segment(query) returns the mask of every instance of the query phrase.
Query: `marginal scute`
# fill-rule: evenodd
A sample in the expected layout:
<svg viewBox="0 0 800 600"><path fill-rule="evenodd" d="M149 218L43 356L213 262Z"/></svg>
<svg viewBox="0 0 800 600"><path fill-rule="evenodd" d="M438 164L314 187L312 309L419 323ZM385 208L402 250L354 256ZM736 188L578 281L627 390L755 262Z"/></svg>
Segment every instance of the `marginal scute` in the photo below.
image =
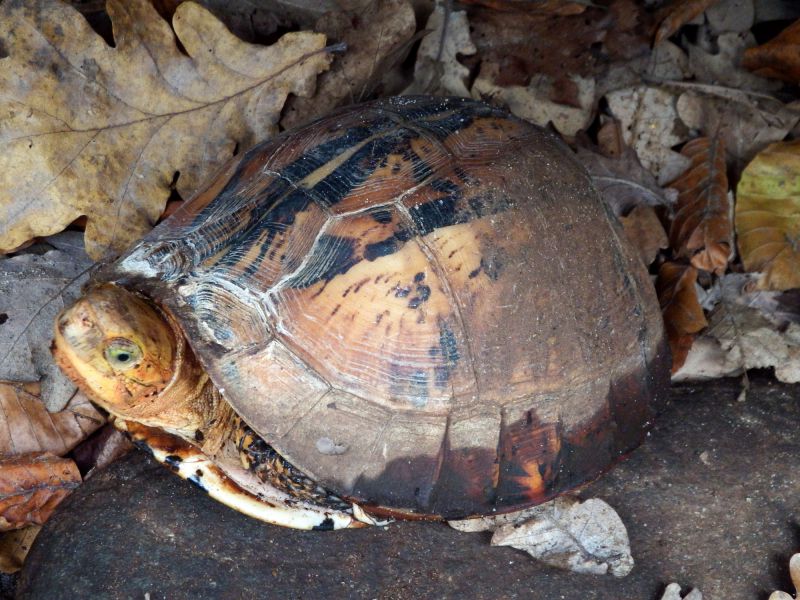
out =
<svg viewBox="0 0 800 600"><path fill-rule="evenodd" d="M248 424L291 463L337 493L385 512L436 514L452 518L513 510L544 501L595 478L641 442L654 417L653 407L668 385L669 364L658 307L648 275L573 155L556 137L484 103L458 98L401 97L345 108L317 122L259 145L233 160L214 182L102 276L135 287L177 318L215 384Z"/></svg>

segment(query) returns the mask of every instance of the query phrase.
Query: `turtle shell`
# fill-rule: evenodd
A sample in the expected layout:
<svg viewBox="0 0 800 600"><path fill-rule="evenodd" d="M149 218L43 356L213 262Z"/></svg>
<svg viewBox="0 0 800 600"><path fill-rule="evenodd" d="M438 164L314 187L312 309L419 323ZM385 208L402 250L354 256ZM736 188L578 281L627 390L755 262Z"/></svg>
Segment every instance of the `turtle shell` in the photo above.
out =
<svg viewBox="0 0 800 600"><path fill-rule="evenodd" d="M213 182L106 271L104 278L143 292L178 318L192 347L224 396L250 426L298 468L338 494L368 505L454 518L538 504L594 478L641 442L653 416L653 403L667 385L668 363L659 308L647 273L571 152L553 135L483 103L465 99L403 97L350 107L254 147L228 164Z"/></svg>

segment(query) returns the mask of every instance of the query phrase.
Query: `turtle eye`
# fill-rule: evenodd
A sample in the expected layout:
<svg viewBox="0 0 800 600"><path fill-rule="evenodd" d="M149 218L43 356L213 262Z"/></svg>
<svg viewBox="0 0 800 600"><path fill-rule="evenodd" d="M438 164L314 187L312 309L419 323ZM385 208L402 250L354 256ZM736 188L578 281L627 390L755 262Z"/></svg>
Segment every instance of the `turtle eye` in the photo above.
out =
<svg viewBox="0 0 800 600"><path fill-rule="evenodd" d="M136 366L142 357L142 352L138 345L131 341L126 339L115 339L105 348L105 357L110 366L115 370L125 370Z"/></svg>

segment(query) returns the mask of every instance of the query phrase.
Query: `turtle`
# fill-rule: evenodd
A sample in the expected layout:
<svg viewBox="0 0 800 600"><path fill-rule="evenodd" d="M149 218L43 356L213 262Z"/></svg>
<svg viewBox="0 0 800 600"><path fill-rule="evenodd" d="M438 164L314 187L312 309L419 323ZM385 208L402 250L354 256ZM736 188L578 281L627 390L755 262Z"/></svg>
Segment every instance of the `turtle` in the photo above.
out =
<svg viewBox="0 0 800 600"><path fill-rule="evenodd" d="M283 133L233 157L203 189L117 259L96 269L80 300L57 316L52 351L62 370L129 435L165 465L229 506L270 523L304 529L354 528L383 518L456 519L515 511L544 502L594 480L643 441L669 385L669 360L659 306L646 268L568 147L554 134L484 102L471 99L415 96L386 98L343 108L300 128Z"/></svg>

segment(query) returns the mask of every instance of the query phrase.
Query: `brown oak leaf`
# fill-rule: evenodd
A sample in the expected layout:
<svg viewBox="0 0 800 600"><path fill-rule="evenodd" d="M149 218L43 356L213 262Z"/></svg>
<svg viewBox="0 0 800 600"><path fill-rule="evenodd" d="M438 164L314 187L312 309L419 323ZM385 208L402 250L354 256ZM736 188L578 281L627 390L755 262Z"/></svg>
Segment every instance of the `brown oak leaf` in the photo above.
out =
<svg viewBox="0 0 800 600"><path fill-rule="evenodd" d="M274 134L285 100L290 93L303 96L312 94L318 73L327 69L330 59L324 34L305 32L287 33L271 46L250 45L236 38L207 10L189 1L177 6L171 28L146 0L108 0L107 11L114 26L115 47L110 47L75 9L54 0L0 3L0 43L6 55L0 62L0 251L10 251L33 237L56 233L81 215L86 215L86 248L92 259L118 254L149 230L161 215L175 178L177 192L185 199L238 148L244 149Z"/></svg>
<svg viewBox="0 0 800 600"><path fill-rule="evenodd" d="M672 373L676 372L683 364L693 343L695 334L707 327L708 323L699 302L695 288L698 272L692 265L673 262L666 262L660 267L656 283L656 289L661 308L668 340L672 354Z"/></svg>
<svg viewBox="0 0 800 600"><path fill-rule="evenodd" d="M679 194L674 218L670 230L670 244L678 256L688 258L696 268L720 274L726 270L732 247L724 144L719 137L714 139L708 138L698 138L687 143L680 152L691 160L689 168L668 186L677 190Z"/></svg>
<svg viewBox="0 0 800 600"><path fill-rule="evenodd" d="M764 77L780 79L795 84L800 83L800 19L784 30L778 35L764 44L745 50L742 61L742 65L757 75Z"/></svg>
<svg viewBox="0 0 800 600"><path fill-rule="evenodd" d="M57 457L47 453L38 453L0 459L0 531L16 529L32 524L41 525L47 520L57 505L73 490L80 484L81 478L77 467L72 460Z"/></svg>
<svg viewBox="0 0 800 600"><path fill-rule="evenodd" d="M692 20L718 1L719 0L674 0L665 7L660 15L660 21L655 36L655 45L657 45L671 36L680 29L683 25Z"/></svg>
<svg viewBox="0 0 800 600"><path fill-rule="evenodd" d="M20 383L0 382L0 456L9 456L37 452L49 452L59 456L65 454L105 423L105 419L81 392L77 392L62 411L54 413L48 412L39 397L39 383Z"/></svg>

